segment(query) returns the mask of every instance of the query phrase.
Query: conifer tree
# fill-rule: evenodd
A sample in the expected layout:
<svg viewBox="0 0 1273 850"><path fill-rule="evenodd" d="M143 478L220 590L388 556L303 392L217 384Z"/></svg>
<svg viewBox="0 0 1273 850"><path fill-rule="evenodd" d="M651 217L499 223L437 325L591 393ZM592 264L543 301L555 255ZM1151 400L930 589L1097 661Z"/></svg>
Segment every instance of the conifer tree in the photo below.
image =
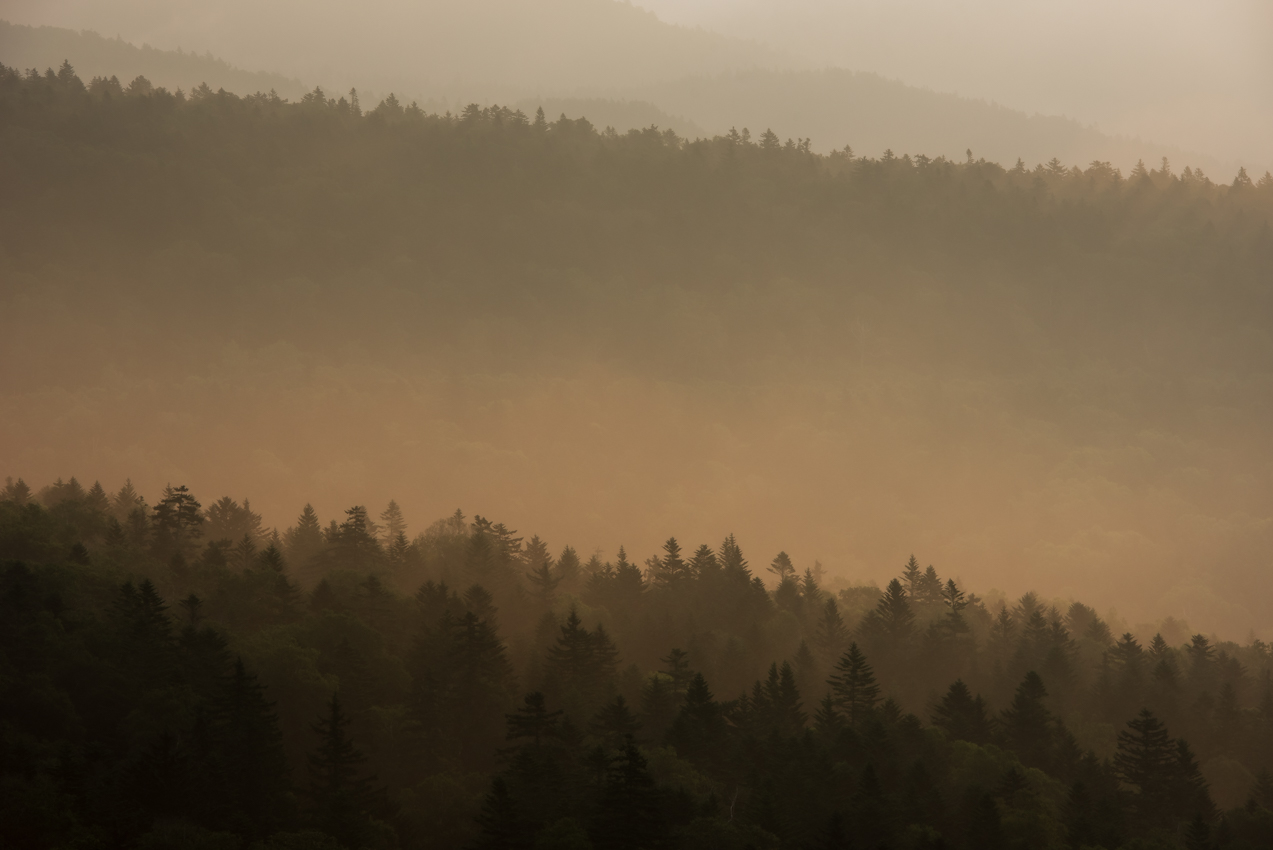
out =
<svg viewBox="0 0 1273 850"><path fill-rule="evenodd" d="M699 578L710 578L720 571L720 565L716 555L708 545L702 543L695 552L688 566L690 575Z"/></svg>
<svg viewBox="0 0 1273 850"><path fill-rule="evenodd" d="M580 578L582 565L574 547L566 546L557 560L556 573L558 580L568 591L578 586Z"/></svg>
<svg viewBox="0 0 1273 850"><path fill-rule="evenodd" d="M668 739L680 753L694 761L709 762L715 759L720 741L725 731L724 717L720 705L714 698L702 673L697 673L691 680L679 712L668 733Z"/></svg>
<svg viewBox="0 0 1273 850"><path fill-rule="evenodd" d="M618 695L601 709L594 718L590 726L591 732L602 737L612 747L620 746L627 738L635 738L642 725L633 713L622 695Z"/></svg>
<svg viewBox="0 0 1273 850"><path fill-rule="evenodd" d="M667 675L670 682L670 687L673 694L678 697L684 694L686 688L693 675L690 669L688 653L678 648L673 648L668 655L660 659L665 666L664 671Z"/></svg>
<svg viewBox="0 0 1273 850"><path fill-rule="evenodd" d="M1137 717L1127 723L1127 729L1118 732L1118 750L1114 760L1121 780L1136 788L1136 808L1144 823L1156 824L1166 816L1172 778L1177 758L1175 745L1166 729L1150 710L1144 708Z"/></svg>
<svg viewBox="0 0 1273 850"><path fill-rule="evenodd" d="M400 507L394 500L390 500L385 510L380 514L382 539L386 547L392 546L395 541L401 536L405 539L407 525Z"/></svg>
<svg viewBox="0 0 1273 850"><path fill-rule="evenodd" d="M326 711L313 729L319 738L319 745L309 757L310 784L308 793L311 820L320 829L346 846L357 847L364 842L370 831L371 814L378 797L374 777L363 775L364 755L356 748L347 731L350 721L342 709L337 693L333 694Z"/></svg>
<svg viewBox="0 0 1273 850"><path fill-rule="evenodd" d="M167 559L175 555L189 556L201 534L201 527L204 520L201 511L201 505L189 492L185 485L174 487L170 485L165 488L163 496L154 509L152 522L156 538L157 551L161 558Z"/></svg>
<svg viewBox="0 0 1273 850"><path fill-rule="evenodd" d="M1025 676L1017 689L1010 707L1003 712L1003 726L1008 742L1027 766L1044 768L1049 764L1055 732L1055 720L1043 701L1048 694L1042 680L1036 672L1030 671Z"/></svg>
<svg viewBox="0 0 1273 850"><path fill-rule="evenodd" d="M839 612L838 606L834 598L828 598L823 608L823 615L818 624L816 636L816 644L821 657L828 660L839 658L844 649L844 645L848 640L848 631Z"/></svg>
<svg viewBox="0 0 1273 850"><path fill-rule="evenodd" d="M307 502L298 518L297 524L283 535L283 543L288 560L301 569L305 568L323 549L325 545L321 525L314 508Z"/></svg>
<svg viewBox="0 0 1273 850"><path fill-rule="evenodd" d="M6 485L3 491L0 491L0 501L10 501L20 506L25 505L31 498L31 491L29 486L19 477L16 481L11 477L6 479Z"/></svg>
<svg viewBox="0 0 1273 850"><path fill-rule="evenodd" d="M718 558L725 573L750 580L750 572L748 564L733 534L729 534L721 544Z"/></svg>
<svg viewBox="0 0 1273 850"><path fill-rule="evenodd" d="M687 566L681 557L679 544L674 537L667 539L663 547L664 555L654 562L652 580L654 584L665 588L673 586L687 576Z"/></svg>
<svg viewBox="0 0 1273 850"><path fill-rule="evenodd" d="M560 710L549 712L546 706L546 700L543 692L532 692L525 696L523 705L517 709L515 714L506 715L508 731L506 736L507 740L516 741L528 738L537 749L547 740L556 739L560 734L559 725L564 712Z"/></svg>
<svg viewBox="0 0 1273 850"><path fill-rule="evenodd" d="M966 684L961 680L956 680L935 708L932 720L934 725L944 730L951 738L979 744L984 744L989 742L993 729L993 723L987 712L985 703L979 694L975 699Z"/></svg>
<svg viewBox="0 0 1273 850"><path fill-rule="evenodd" d="M789 578L793 578L795 574L795 567L790 558L785 551L777 554L769 566L768 570L776 576L780 584Z"/></svg>
<svg viewBox="0 0 1273 850"><path fill-rule="evenodd" d="M862 634L892 651L897 652L904 648L912 636L914 616L906 593L899 579L892 579L874 610L868 613L862 624Z"/></svg>
<svg viewBox="0 0 1273 850"><path fill-rule="evenodd" d="M642 724L653 740L660 741L676 716L682 700L674 691L669 678L661 674L655 674L647 679L643 687L640 713Z"/></svg>
<svg viewBox="0 0 1273 850"><path fill-rule="evenodd" d="M217 754L222 770L222 780L218 787L224 794L226 807L231 814L230 829L260 840L286 822L289 806L287 769L277 717L257 678L246 670L241 657L236 659L232 673L224 685L218 708Z"/></svg>
<svg viewBox="0 0 1273 850"><path fill-rule="evenodd" d="M850 726L854 726L863 721L877 703L880 691L871 668L855 641L836 665L835 671L828 682L836 698L837 705L846 716Z"/></svg>

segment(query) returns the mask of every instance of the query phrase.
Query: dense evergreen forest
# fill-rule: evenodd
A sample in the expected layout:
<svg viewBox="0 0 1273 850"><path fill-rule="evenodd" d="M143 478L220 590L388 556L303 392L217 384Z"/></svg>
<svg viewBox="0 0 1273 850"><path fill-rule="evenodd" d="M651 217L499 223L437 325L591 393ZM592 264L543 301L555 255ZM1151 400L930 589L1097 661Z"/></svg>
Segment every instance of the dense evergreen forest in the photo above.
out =
<svg viewBox="0 0 1273 850"><path fill-rule="evenodd" d="M395 502L377 515L358 505L324 525L308 504L285 533L266 529L248 500L219 499L204 506L185 486L170 486L150 505L129 483L113 494L71 479L39 490L9 478L0 507L0 836L12 847L860 848L1260 848L1273 842L1273 685L1268 645L1216 642L1201 634L1116 635L1090 606L1024 597L992 604L912 557L888 585L824 589L813 567L800 572L785 552L751 561L732 535L715 547L668 542L649 558L589 556L457 511L413 537Z"/></svg>
<svg viewBox="0 0 1273 850"><path fill-rule="evenodd" d="M743 550L748 540L666 542L661 551L597 555L459 511L415 534L396 505L321 519L308 505L288 530L271 531L249 502L172 487L144 498L129 483L113 493L69 479L35 490L14 479L0 493L0 839L5 847L384 848L1261 848L1273 843L1273 686L1268 645L1190 633L1172 619L1141 635L1075 600L994 597L911 557L884 588L840 584L780 552ZM1063 376L1016 399L1037 418L1100 400L1123 415L1100 419L1112 433L1147 409L1198 444L1214 438L1211 420L1181 413L1182 383L1223 410L1226 445L1253 441L1244 472L1266 453L1268 327L1273 326L1273 176L1220 181L1164 161L1124 175L1106 163L1014 165L898 154L818 153L766 130L690 141L656 128L622 134L491 105L438 116L389 98L372 108L316 90L301 101L77 77L69 66L43 74L0 69L0 266L5 286L1 367L7 388L55 385L70 399L91 362L156 381L201 363L218 334L326 348L355 344L391 360L420 340L431 364L481 361L512 372L583 355L661 378L772 382L804 354L810 371L873 367L863 336L841 319L849 307L894 339L889 368L923 359L1022 388L1026 372ZM190 415L149 420L137 413L124 427L200 452ZM236 427L292 416L282 392L260 407L234 396ZM3 411L53 429L49 395Z"/></svg>

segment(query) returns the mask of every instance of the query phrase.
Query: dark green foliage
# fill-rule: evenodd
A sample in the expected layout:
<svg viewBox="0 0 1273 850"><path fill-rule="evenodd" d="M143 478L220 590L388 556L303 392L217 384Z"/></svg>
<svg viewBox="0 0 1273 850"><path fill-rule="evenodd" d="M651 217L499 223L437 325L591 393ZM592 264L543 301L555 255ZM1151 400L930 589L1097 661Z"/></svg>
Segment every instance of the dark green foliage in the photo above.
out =
<svg viewBox="0 0 1273 850"><path fill-rule="evenodd" d="M879 699L880 689L876 682L871 668L857 644L853 643L839 661L829 683L837 705L845 715L850 725L855 725L864 721Z"/></svg>
<svg viewBox="0 0 1273 850"><path fill-rule="evenodd" d="M1043 701L1048 694L1040 676L1032 671L1027 674L1017 689L1010 706L1003 712L1002 723L1005 737L1011 747L1020 754L1024 763L1033 767L1048 768L1051 764L1056 733L1056 720Z"/></svg>
<svg viewBox="0 0 1273 850"><path fill-rule="evenodd" d="M579 582L589 599L623 600L624 609L547 609L525 573L525 547L512 531L482 518L451 517L405 550L450 565L409 597L397 594L366 512L355 508L316 541L309 560L324 576L307 594L289 579L289 559L270 537L245 566L234 567L215 545L190 562L155 545L168 532L140 522L137 546L99 486L86 491L72 480L43 490L39 504L14 484L0 509L0 535L50 559L33 567L9 562L0 573L0 823L4 836L38 834L46 846L73 844L93 835L110 844L272 841L340 841L349 846L621 847L792 846L1010 847L1061 841L1072 847L1121 847L1134 840L1171 834L1192 847L1263 846L1273 829L1268 759L1273 700L1267 649L1194 638L1187 648L1091 637L1095 613L1073 605L1064 621L1030 593L997 618L948 581L937 598L912 603L900 580L883 594L849 591L829 605L812 570L769 593L753 578L732 539L717 554L700 546L688 564L669 546L651 569L671 577L649 587L624 554L607 566L594 559ZM1083 751L1061 717L1089 724L1130 701L1152 701L1178 713L1203 756L1145 709L1121 730L1112 762ZM1202 758L1239 759L1259 776L1244 807L1219 812L1202 773ZM832 647L846 624L846 610L892 666L882 686L859 643L850 643L831 670L808 646ZM764 629L795 622L787 659L756 663L775 648ZM1063 677L1068 699L1057 701L1036 672L1011 672L1031 660ZM979 661L936 698L907 698L939 688L948 665ZM731 677L747 694L718 700L705 673ZM1010 696L998 722L969 685ZM60 536L99 526L77 557ZM1098 648L1085 670L1068 628ZM937 736L905 709L928 701ZM187 491L171 488L170 517L195 500ZM517 672L534 689L517 704ZM620 644L637 660L619 674ZM141 500L135 493L121 499L132 516ZM317 532L317 516L307 511L300 526ZM137 572L114 572L121 555ZM496 615L513 636L507 649ZM84 512L52 513L71 503ZM444 579L463 580L461 595Z"/></svg>
<svg viewBox="0 0 1273 850"><path fill-rule="evenodd" d="M973 697L966 684L961 680L956 680L933 711L933 724L941 728L953 738L979 744L984 744L990 741L993 730L993 720L989 715L984 701L980 695Z"/></svg>
<svg viewBox="0 0 1273 850"><path fill-rule="evenodd" d="M371 814L378 807L380 796L373 778L364 774L365 757L355 746L348 733L349 719L342 709L337 694L333 694L326 711L313 729L320 742L309 758L310 781L308 789L309 819L320 829L346 846L355 847L363 846L372 834Z"/></svg>

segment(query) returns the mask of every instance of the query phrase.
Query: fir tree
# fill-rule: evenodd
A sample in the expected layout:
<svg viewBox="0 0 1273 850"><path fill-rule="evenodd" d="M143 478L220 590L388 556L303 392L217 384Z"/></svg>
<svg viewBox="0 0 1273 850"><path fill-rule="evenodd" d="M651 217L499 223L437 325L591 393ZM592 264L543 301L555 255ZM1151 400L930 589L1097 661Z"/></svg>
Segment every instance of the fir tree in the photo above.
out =
<svg viewBox="0 0 1273 850"><path fill-rule="evenodd" d="M989 742L993 729L992 721L988 714L984 700L979 695L974 698L967 686L962 680L956 680L934 710L932 721L934 725L944 730L951 738L979 744L984 744Z"/></svg>
<svg viewBox="0 0 1273 850"><path fill-rule="evenodd" d="M308 794L311 821L320 829L350 848L361 846L370 832L372 811L378 798L374 777L363 776L364 755L356 748L347 731L350 721L343 711L337 694L333 693L325 714L313 729L320 740L317 748L309 757L310 784Z"/></svg>
<svg viewBox="0 0 1273 850"><path fill-rule="evenodd" d="M837 705L846 716L850 727L862 722L878 702L880 690L876 683L872 669L856 643L852 643L844 655L836 665L835 670L829 681L830 686L836 698Z"/></svg>
<svg viewBox="0 0 1273 850"><path fill-rule="evenodd" d="M1052 747L1055 735L1055 720L1043 701L1048 694L1042 680L1037 673L1029 671L1018 687L1010 707L1003 712L1003 727L1008 741L1027 766L1044 768L1050 763Z"/></svg>
<svg viewBox="0 0 1273 850"><path fill-rule="evenodd" d="M400 536L405 539L407 525L400 507L394 500L390 500L385 510L380 514L382 539L386 547L391 547Z"/></svg>

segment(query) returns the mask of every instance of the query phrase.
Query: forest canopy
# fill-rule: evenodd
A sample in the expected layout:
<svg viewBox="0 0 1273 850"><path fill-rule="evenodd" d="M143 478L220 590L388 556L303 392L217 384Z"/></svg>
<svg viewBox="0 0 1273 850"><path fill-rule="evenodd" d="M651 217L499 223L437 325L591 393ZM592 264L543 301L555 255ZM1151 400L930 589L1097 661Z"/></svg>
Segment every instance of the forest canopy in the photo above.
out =
<svg viewBox="0 0 1273 850"><path fill-rule="evenodd" d="M20 846L280 848L704 848L1259 848L1273 836L1273 683L1269 645L1214 640L1169 617L1154 635L1115 634L1111 623L1081 601L985 598L911 556L885 587L832 585L818 566L798 571L787 554L745 552L732 534L715 546L670 540L643 561L619 548L609 561L459 511L416 532L395 501L379 512L357 504L325 524L308 504L286 530L268 529L247 499L205 500L180 484L146 498L128 482L114 492L71 478L38 489L10 478L0 498L0 836Z"/></svg>

